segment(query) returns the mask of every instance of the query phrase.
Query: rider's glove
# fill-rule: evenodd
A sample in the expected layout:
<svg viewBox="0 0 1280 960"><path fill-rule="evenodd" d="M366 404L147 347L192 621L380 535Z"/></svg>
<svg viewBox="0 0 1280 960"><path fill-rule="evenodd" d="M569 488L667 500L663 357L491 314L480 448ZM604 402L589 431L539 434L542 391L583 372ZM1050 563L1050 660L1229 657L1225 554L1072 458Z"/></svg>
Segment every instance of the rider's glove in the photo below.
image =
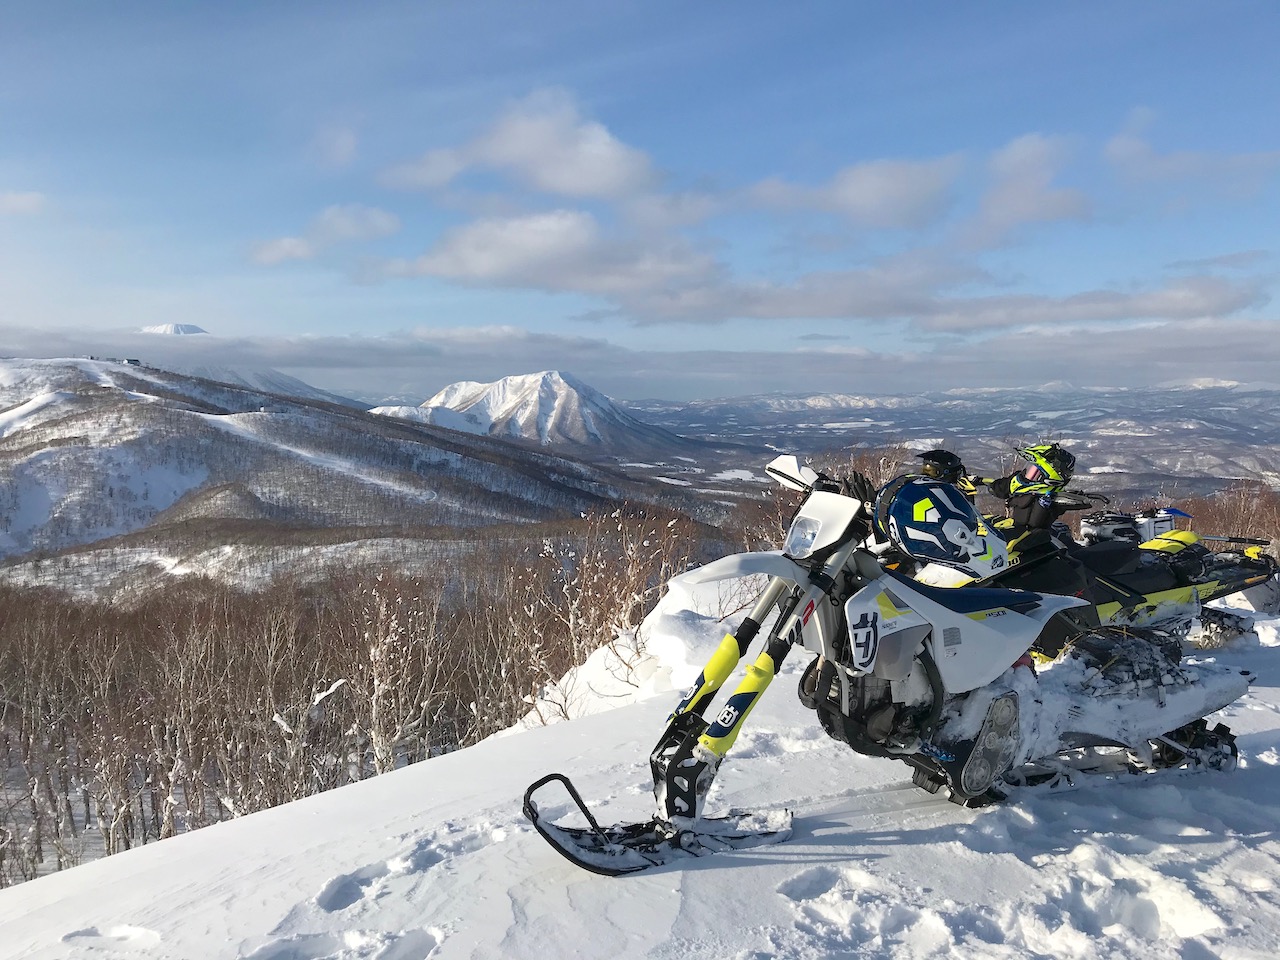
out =
<svg viewBox="0 0 1280 960"><path fill-rule="evenodd" d="M875 489L867 477L855 471L843 480L841 492L845 495L868 504L874 499Z"/></svg>

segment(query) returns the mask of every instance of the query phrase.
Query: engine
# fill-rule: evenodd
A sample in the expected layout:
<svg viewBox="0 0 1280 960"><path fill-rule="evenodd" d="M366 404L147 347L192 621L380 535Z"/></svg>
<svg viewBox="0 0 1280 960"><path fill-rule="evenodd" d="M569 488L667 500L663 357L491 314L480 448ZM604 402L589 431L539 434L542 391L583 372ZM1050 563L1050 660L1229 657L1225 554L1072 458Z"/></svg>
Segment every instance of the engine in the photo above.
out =
<svg viewBox="0 0 1280 960"><path fill-rule="evenodd" d="M798 687L798 696L803 705L815 711L825 733L861 754L879 757L896 757L912 750L928 733L941 711L941 685L921 684L922 689L913 696L908 692L913 685L909 682L887 680L872 675L846 676L850 689L848 713L841 710L841 687L836 672L842 668L816 657L801 677Z"/></svg>

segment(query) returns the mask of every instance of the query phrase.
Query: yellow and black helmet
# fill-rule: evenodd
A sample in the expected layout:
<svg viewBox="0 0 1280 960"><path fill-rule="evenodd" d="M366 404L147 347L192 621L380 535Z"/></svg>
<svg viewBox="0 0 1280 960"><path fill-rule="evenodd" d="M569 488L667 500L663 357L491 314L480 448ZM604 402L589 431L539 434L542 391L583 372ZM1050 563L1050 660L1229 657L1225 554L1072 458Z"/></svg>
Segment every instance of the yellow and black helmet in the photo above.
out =
<svg viewBox="0 0 1280 960"><path fill-rule="evenodd" d="M1056 443L1032 445L1018 451L1019 455L1028 461L1030 465L1022 472L1026 480L1042 482L1055 487L1064 487L1073 476L1076 463L1076 456Z"/></svg>

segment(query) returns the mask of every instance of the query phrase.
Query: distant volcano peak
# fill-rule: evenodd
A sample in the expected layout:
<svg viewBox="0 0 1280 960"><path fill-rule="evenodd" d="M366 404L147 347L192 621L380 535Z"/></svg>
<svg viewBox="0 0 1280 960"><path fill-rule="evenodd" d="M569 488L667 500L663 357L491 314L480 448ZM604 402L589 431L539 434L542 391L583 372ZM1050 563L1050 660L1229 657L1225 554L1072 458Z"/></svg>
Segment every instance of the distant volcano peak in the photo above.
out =
<svg viewBox="0 0 1280 960"><path fill-rule="evenodd" d="M520 376L510 376L491 383L464 381L449 385L415 410L403 408L375 408L373 412L405 417L467 432L535 442L541 445L605 449L615 453L666 450L685 442L682 438L636 419L615 405L609 398L566 372L544 371Z"/></svg>
<svg viewBox="0 0 1280 960"><path fill-rule="evenodd" d="M150 334L169 335L192 335L201 334L208 335L207 331L197 325L180 323L169 323L144 327L141 332Z"/></svg>

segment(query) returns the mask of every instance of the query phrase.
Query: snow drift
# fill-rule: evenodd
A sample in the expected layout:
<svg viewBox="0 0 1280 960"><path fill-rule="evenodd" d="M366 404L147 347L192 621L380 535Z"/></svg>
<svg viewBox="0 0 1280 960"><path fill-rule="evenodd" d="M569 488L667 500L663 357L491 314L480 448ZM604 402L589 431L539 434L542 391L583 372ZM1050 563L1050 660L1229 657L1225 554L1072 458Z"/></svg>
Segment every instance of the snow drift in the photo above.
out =
<svg viewBox="0 0 1280 960"><path fill-rule="evenodd" d="M475 747L348 787L0 891L0 956L26 958L253 958L257 960L415 960L463 957L709 958L938 957L1272 957L1280 934L1280 685L1280 619L1257 615L1257 632L1212 653L1220 661L1256 671L1261 678L1249 695L1221 716L1238 732L1244 761L1234 773L1172 775L1023 795L1008 805L966 810L911 787L905 765L860 757L827 738L793 698L798 656L759 706L715 783L709 810L791 808L796 832L786 844L724 854L609 882L578 870L557 856L519 816L519 797L528 782L555 769L571 774L604 823L647 816L652 807L647 754L682 686L690 682L727 625L718 618L735 600L676 582L642 630L649 656L638 673L620 673L605 653L570 678L577 720L502 734Z"/></svg>

